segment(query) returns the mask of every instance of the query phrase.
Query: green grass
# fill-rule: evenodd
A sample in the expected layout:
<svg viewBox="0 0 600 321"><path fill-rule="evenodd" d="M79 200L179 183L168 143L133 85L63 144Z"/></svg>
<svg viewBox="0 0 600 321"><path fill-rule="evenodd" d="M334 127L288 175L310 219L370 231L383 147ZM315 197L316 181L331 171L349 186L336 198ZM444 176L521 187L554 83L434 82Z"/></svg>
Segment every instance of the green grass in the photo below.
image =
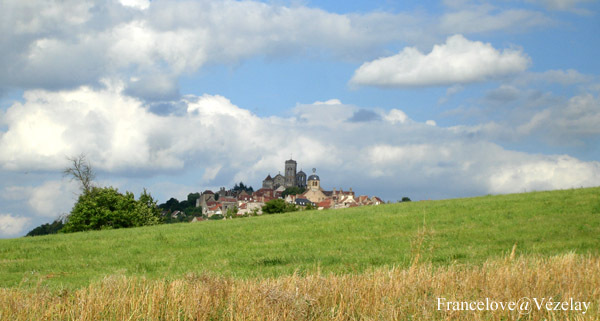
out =
<svg viewBox="0 0 600 321"><path fill-rule="evenodd" d="M106 275L120 274L172 279L191 272L238 277L267 277L319 271L326 273L352 273L387 265L408 266L418 254L421 262L427 261L437 265L460 263L478 264L490 258L506 256L517 242L517 255L553 255L569 252L600 255L600 188L579 189L434 201L415 202L336 210L301 212L219 221L55 235L39 237L0 240L0 287L34 287L40 285L55 288L77 288L102 279Z"/></svg>

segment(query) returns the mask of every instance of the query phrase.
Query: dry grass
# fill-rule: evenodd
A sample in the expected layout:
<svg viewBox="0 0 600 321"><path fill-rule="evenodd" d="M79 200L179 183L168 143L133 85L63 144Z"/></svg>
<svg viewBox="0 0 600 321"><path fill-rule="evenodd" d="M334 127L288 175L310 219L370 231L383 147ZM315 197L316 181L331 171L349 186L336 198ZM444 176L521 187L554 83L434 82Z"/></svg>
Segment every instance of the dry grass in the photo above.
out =
<svg viewBox="0 0 600 321"><path fill-rule="evenodd" d="M516 257L511 255L499 260L488 261L482 265L453 265L435 268L428 264L416 264L406 269L391 268L350 275L295 275L270 279L252 279L248 280L191 274L182 279L172 280L153 280L115 276L105 278L102 282L74 291L52 291L42 287L35 289L0 289L0 320L412 320L565 320L600 320L600 257L567 254L548 258ZM516 311L437 311L437 297L442 297L449 301L472 301L477 300L516 301L523 297L548 298L592 302L586 314L576 311L539 311L535 309L529 314L521 315Z"/></svg>

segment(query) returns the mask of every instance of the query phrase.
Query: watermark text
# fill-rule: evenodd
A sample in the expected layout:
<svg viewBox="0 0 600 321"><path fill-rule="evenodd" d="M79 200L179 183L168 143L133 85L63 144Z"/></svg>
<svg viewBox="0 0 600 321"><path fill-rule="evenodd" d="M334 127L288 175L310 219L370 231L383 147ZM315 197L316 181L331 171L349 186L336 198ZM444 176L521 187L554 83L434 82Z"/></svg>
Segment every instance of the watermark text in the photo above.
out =
<svg viewBox="0 0 600 321"><path fill-rule="evenodd" d="M450 301L445 298L441 297L437 299L437 311L517 311L521 314L528 314L533 310L542 311L540 310L555 311L574 311L586 314L592 302L579 301L572 298L564 300L555 300L551 297L547 298L532 298L524 297L516 301L500 301L488 298L483 300L463 301Z"/></svg>

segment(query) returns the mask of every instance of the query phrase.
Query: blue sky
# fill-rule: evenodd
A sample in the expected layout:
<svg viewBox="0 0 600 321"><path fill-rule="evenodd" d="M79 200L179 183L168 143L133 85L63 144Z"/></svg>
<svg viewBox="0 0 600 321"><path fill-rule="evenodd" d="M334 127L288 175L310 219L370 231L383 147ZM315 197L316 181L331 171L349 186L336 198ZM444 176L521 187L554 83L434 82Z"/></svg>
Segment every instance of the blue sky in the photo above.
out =
<svg viewBox="0 0 600 321"><path fill-rule="evenodd" d="M315 166L326 189L342 188L395 201L407 195L414 200L458 197L600 185L600 40L600 2L583 0L425 1L155 1L137 0L40 2L2 0L0 55L0 237L19 237L34 227L69 212L78 195L77 185L59 174L68 164L66 157L85 153L98 173L97 185L110 185L139 194L145 186L161 203L172 197L184 199L188 193L231 186L240 181L258 188L266 175L278 173L291 153L306 172Z"/></svg>

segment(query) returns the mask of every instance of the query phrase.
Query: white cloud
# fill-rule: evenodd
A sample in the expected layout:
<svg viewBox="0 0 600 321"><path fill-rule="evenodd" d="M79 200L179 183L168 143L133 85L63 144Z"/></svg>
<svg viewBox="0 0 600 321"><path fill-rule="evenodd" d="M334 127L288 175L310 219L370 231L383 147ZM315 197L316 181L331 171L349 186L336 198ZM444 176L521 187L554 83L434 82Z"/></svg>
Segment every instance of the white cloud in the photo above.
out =
<svg viewBox="0 0 600 321"><path fill-rule="evenodd" d="M525 155L521 153L516 155L512 160L507 161L490 174L488 182L488 188L491 193L509 193L542 190L549 190L571 188L599 186L600 182L600 162L584 162L566 155L544 156L539 156Z"/></svg>
<svg viewBox="0 0 600 321"><path fill-rule="evenodd" d="M448 144L441 145L428 143L402 146L378 145L367 150L366 156L372 168L370 172L372 177L402 177L413 180L412 184L419 185L412 173L417 173L422 181L443 181L456 183L455 188L460 189L475 187L485 193L511 193L538 190L547 190L596 186L600 185L600 162L584 162L565 155L536 155L506 150L492 143L482 142L471 144L457 140Z"/></svg>
<svg viewBox="0 0 600 321"><path fill-rule="evenodd" d="M579 95L571 98L566 104L561 104L544 109L536 113L527 123L521 125L516 129L523 135L528 134L537 133L542 135L557 142L571 142L587 138L595 137L600 134L600 100L599 98L588 93Z"/></svg>
<svg viewBox="0 0 600 321"><path fill-rule="evenodd" d="M119 2L123 5L125 6L143 10L143 9L147 9L150 5L150 1L148 0L120 0Z"/></svg>
<svg viewBox="0 0 600 321"><path fill-rule="evenodd" d="M10 214L0 214L0 237L14 237L20 235L23 231L29 221L29 219L25 217L14 216Z"/></svg>
<svg viewBox="0 0 600 321"><path fill-rule="evenodd" d="M34 188L28 196L28 203L38 216L55 219L64 214L70 212L72 203L76 198L78 190L76 185L65 181L48 181Z"/></svg>
<svg viewBox="0 0 600 321"><path fill-rule="evenodd" d="M80 88L75 90L56 92L34 91L26 92L24 102L10 107L5 118L7 129L0 139L0 165L6 170L36 170L56 171L67 164L64 156L86 152L93 165L114 177L134 176L139 186L162 186L154 179L176 172L176 176L194 176L185 185L196 185L198 191L218 185L229 186L241 180L256 187L269 172L273 175L282 169L282 162L293 154L305 172L316 166L325 188L352 186L358 193L378 194L390 200L402 191L416 199L451 197L530 190L600 185L600 168L598 162L584 162L568 156L552 155L543 156L511 151L485 140L486 136L465 135L468 128L443 128L430 121L422 123L410 119L402 110L394 109L388 112L372 111L381 117L363 122L351 122L350 117L362 109L331 99L329 104L320 103L295 106L292 118L258 117L221 96L187 96L180 102L187 107L183 114L158 116L149 112L138 100L125 96L118 85L103 89ZM26 189L28 197L17 199L24 190L17 187L4 186L6 200L26 202L34 213L31 217L50 217L66 210L58 205L68 202L70 187L63 182L50 180L35 187ZM596 107L596 98L583 96L573 100L565 113L587 117ZM38 144L47 136L53 137L51 149ZM168 191L151 191L154 195L173 196ZM496 125L486 130L503 130ZM27 130L37 126L39 130Z"/></svg>
<svg viewBox="0 0 600 321"><path fill-rule="evenodd" d="M407 115L401 110L395 109L393 109L389 111L389 113L383 118L393 124L400 123L404 123L409 119Z"/></svg>
<svg viewBox="0 0 600 321"><path fill-rule="evenodd" d="M340 105L343 103L338 99L329 99L331 100L323 101L317 101L312 104L314 105Z"/></svg>
<svg viewBox="0 0 600 321"><path fill-rule="evenodd" d="M129 0L113 1L67 1L57 2L9 0L0 14L3 38L0 48L0 68L4 71L0 76L0 88L14 87L56 89L71 88L83 85L97 85L101 79L120 77L125 80L135 76L141 80L136 83L138 94L152 93L152 88L140 88L144 85L152 86L156 78L167 73L170 85L162 84L170 94L179 75L190 73L207 64L232 63L254 56L284 57L300 55L315 56L334 56L346 59L359 59L378 51L391 41L420 39L418 29L413 26L423 22L409 14L391 14L380 12L362 14L342 15L302 6L289 7L252 1L202 1L196 2Z"/></svg>
<svg viewBox="0 0 600 321"><path fill-rule="evenodd" d="M338 99L333 99L324 103L322 102L317 102L313 104L301 105L296 106L293 110L294 115L299 121L304 122L310 125L328 125L344 123L348 119L352 117L359 109L358 107L353 107L342 104Z"/></svg>
<svg viewBox="0 0 600 321"><path fill-rule="evenodd" d="M146 111L138 100L120 94L121 87L110 88L97 91L85 87L69 91L51 92L39 90L25 92L25 102L15 104L8 109L3 119L8 125L8 130L0 138L0 162L3 168L12 170L22 168L59 169L65 166L65 157L84 152L97 161L100 169L115 169L122 166L141 168L161 167L174 168L180 167L181 163L165 154L160 141L152 141L153 133L166 129L161 126L166 124L158 122L158 117Z"/></svg>
<svg viewBox="0 0 600 321"><path fill-rule="evenodd" d="M551 20L539 12L520 9L498 10L496 7L486 4L484 5L460 5L461 10L444 14L441 18L439 27L441 32L448 34L457 33L463 34L492 32L502 30L508 30L521 31L536 27L545 26L551 24Z"/></svg>
<svg viewBox="0 0 600 321"><path fill-rule="evenodd" d="M497 10L487 5L436 17L417 12L387 13L378 11L361 14L338 14L300 5L285 6L254 1L157 1L135 0L107 1L62 1L58 2L9 0L3 4L9 9L0 11L3 37L0 44L0 69L5 70L0 75L0 88L33 88L56 89L73 88L83 85L97 86L103 78L140 79L132 85L131 93L148 100L156 99L156 79L160 79L159 93L174 95L178 77L192 73L205 65L218 64L233 64L255 56L275 58L295 56L337 58L358 62L383 52L388 44L406 43L422 46L431 44L442 35L505 29L523 28L548 22L541 16L523 10Z"/></svg>
<svg viewBox="0 0 600 321"><path fill-rule="evenodd" d="M519 50L511 49L505 49L501 52L493 48L491 44L477 41L470 41L461 35L455 35L448 38L445 44L435 46L429 54L424 54L412 47L406 48L397 55L381 58L364 64L356 70L351 80L351 84L393 87L430 86L464 84L483 81L507 75L524 71L529 64L529 58Z"/></svg>
<svg viewBox="0 0 600 321"><path fill-rule="evenodd" d="M79 192L77 183L64 179L66 180L53 180L45 181L37 186L8 186L4 188L2 198L9 200L16 201L22 204L27 204L35 217L44 218L51 218L55 219L64 214L70 212L73 203L76 199Z"/></svg>

